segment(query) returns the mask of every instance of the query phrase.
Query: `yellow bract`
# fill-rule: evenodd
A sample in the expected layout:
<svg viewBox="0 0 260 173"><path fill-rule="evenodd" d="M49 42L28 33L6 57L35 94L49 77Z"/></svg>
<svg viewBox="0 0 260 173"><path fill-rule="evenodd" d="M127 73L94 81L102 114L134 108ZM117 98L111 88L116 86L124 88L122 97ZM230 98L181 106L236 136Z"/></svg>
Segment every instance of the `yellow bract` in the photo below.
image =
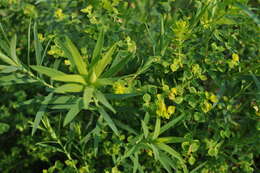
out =
<svg viewBox="0 0 260 173"><path fill-rule="evenodd" d="M114 87L114 92L117 94L123 94L127 93L127 89L122 83L118 82L114 84L113 89Z"/></svg>
<svg viewBox="0 0 260 173"><path fill-rule="evenodd" d="M61 20L65 18L65 16L62 10L63 9L58 9L54 12L56 13L54 14L57 19Z"/></svg>
<svg viewBox="0 0 260 173"><path fill-rule="evenodd" d="M201 108L203 109L201 110L205 113L209 112L212 108L212 104L207 101L204 101L204 102Z"/></svg>
<svg viewBox="0 0 260 173"><path fill-rule="evenodd" d="M163 96L161 94L157 94L157 101L156 103L157 107L156 114L161 117L168 119L169 119L171 115L175 113L176 107L174 106L170 106L167 108L166 104L165 104Z"/></svg>

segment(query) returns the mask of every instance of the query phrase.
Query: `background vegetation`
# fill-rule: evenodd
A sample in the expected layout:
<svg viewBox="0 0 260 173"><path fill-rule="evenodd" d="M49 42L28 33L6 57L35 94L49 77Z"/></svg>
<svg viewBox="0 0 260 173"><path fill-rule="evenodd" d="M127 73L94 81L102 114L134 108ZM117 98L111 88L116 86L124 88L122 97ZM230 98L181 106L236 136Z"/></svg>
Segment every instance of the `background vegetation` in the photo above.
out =
<svg viewBox="0 0 260 173"><path fill-rule="evenodd" d="M140 1L106 0L0 0L0 7L0 125L0 173L33 173L37 172L50 173L59 172L70 173L74 172L87 173L137 173L185 172L196 173L243 173L260 172L260 85L259 32L260 22L258 17L260 4L259 0L144 0Z"/></svg>

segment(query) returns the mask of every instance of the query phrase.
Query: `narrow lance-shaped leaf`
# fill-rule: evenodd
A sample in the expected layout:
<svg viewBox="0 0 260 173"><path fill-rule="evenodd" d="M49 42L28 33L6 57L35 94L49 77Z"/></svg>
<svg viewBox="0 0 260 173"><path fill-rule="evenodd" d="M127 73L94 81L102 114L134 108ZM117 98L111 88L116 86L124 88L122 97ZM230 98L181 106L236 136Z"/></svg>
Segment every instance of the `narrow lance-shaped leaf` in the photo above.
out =
<svg viewBox="0 0 260 173"><path fill-rule="evenodd" d="M160 157L159 161L162 165L165 170L167 170L168 173L172 173L172 170L170 165L171 161L171 160L166 154L160 153Z"/></svg>
<svg viewBox="0 0 260 173"><path fill-rule="evenodd" d="M181 155L176 151L168 145L167 145L163 143L156 143L156 146L162 150L168 153L173 157L174 157L180 161L181 163L181 165L183 169L184 173L188 173L188 171L183 159Z"/></svg>
<svg viewBox="0 0 260 173"><path fill-rule="evenodd" d="M113 130L116 135L119 136L119 132L112 119L111 118L105 111L102 107L99 107L98 110L101 116L103 116L104 120L108 123L109 127Z"/></svg>
<svg viewBox="0 0 260 173"><path fill-rule="evenodd" d="M153 139L155 139L159 136L160 132L161 121L159 117L158 116L156 120L155 129L153 135Z"/></svg>
<svg viewBox="0 0 260 173"><path fill-rule="evenodd" d="M84 109L88 109L89 105L90 102L92 97L93 97L94 88L90 87L85 87L84 91L83 96Z"/></svg>
<svg viewBox="0 0 260 173"><path fill-rule="evenodd" d="M32 65L31 68L39 73L44 74L52 78L58 76L64 75L66 74L62 72L52 68L42 66L38 66Z"/></svg>
<svg viewBox="0 0 260 173"><path fill-rule="evenodd" d="M252 18L254 22L258 25L259 28L260 26L260 21L257 15L254 13L247 7L240 3L236 2L235 5L243 10L248 16Z"/></svg>
<svg viewBox="0 0 260 173"><path fill-rule="evenodd" d="M5 31L4 30L4 29L1 23L0 24L0 28L6 42L9 44L9 41Z"/></svg>
<svg viewBox="0 0 260 173"><path fill-rule="evenodd" d="M16 64L20 64L18 63L18 59L16 53L16 47L17 37L15 34L11 40L10 50L11 52L10 51L11 57L12 58L15 63L16 61Z"/></svg>
<svg viewBox="0 0 260 173"><path fill-rule="evenodd" d="M144 121L142 119L141 123L144 134L145 138L147 138L149 134L149 130L148 127Z"/></svg>
<svg viewBox="0 0 260 173"><path fill-rule="evenodd" d="M96 63L98 60L98 56L100 56L100 54L101 54L104 42L104 31L102 28L99 34L97 42L94 49L92 57L92 61L91 64L96 64Z"/></svg>
<svg viewBox="0 0 260 173"><path fill-rule="evenodd" d="M74 44L69 38L70 37L65 37L65 40L59 39L55 40L57 45L64 51L65 55L69 59L73 66L75 66L80 74L88 74L86 64L83 60L83 58L77 48Z"/></svg>
<svg viewBox="0 0 260 173"><path fill-rule="evenodd" d="M77 83L86 84L86 82L83 76L74 74L62 74L64 75L60 75L58 76L52 77L52 80L60 81L65 82L73 82Z"/></svg>
<svg viewBox="0 0 260 173"><path fill-rule="evenodd" d="M130 55L126 57L121 59L116 65L112 66L105 72L104 73L102 76L103 77L111 77L115 75L117 73L123 68L125 67L125 66L133 56L134 55Z"/></svg>
<svg viewBox="0 0 260 173"><path fill-rule="evenodd" d="M72 84L65 84L56 88L54 91L54 92L59 93L70 93L81 92L83 89L84 88L83 85L79 84L75 84L71 83Z"/></svg>
<svg viewBox="0 0 260 173"><path fill-rule="evenodd" d="M77 104L74 104L66 115L63 123L63 126L65 126L71 122L82 109L83 108L83 104L82 99L78 99L76 103Z"/></svg>
<svg viewBox="0 0 260 173"><path fill-rule="evenodd" d="M33 124L32 134L33 136L36 131L39 125L43 115L45 114L47 107L49 103L53 96L53 93L50 93L49 95L45 97L44 101L43 101L41 106L39 110L36 115L36 117Z"/></svg>
<svg viewBox="0 0 260 173"><path fill-rule="evenodd" d="M42 65L40 64L41 62L42 55L41 57L42 51L42 46L38 38L37 23L35 23L34 26L33 30L34 38L34 45L35 49L36 63L38 65Z"/></svg>
<svg viewBox="0 0 260 173"><path fill-rule="evenodd" d="M28 36L27 45L27 64L29 67L30 63L30 55L31 41L31 23L32 19L30 18L28 30L28 33L27 38Z"/></svg>
<svg viewBox="0 0 260 173"><path fill-rule="evenodd" d="M184 118L184 114L174 119L168 123L161 127L160 131L160 135L161 134L166 131L170 128L174 127L175 125L176 124Z"/></svg>
<svg viewBox="0 0 260 173"><path fill-rule="evenodd" d="M4 61L4 62L13 66L18 66L18 64L16 63L10 58L4 54L0 51L0 60Z"/></svg>
<svg viewBox="0 0 260 173"><path fill-rule="evenodd" d="M102 59L98 61L96 65L94 65L93 73L94 72L95 72L97 79L100 76L106 67L111 61L112 60L112 56L116 48L116 44L114 44L102 58Z"/></svg>
<svg viewBox="0 0 260 173"><path fill-rule="evenodd" d="M113 108L111 104L110 104L106 98L103 93L97 90L96 89L94 95L96 99L106 107L112 111L114 113L116 113L115 109Z"/></svg>

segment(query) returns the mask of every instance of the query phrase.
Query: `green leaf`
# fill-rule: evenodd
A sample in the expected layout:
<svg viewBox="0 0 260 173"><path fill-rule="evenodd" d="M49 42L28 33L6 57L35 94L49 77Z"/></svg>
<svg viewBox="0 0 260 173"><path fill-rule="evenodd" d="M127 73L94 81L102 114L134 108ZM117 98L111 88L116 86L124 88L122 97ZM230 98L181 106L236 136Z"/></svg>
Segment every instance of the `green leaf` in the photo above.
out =
<svg viewBox="0 0 260 173"><path fill-rule="evenodd" d="M50 93L49 95L45 97L44 101L43 101L39 110L36 115L36 117L33 124L32 134L33 136L36 131L39 125L43 115L45 114L47 107L49 103L53 96L53 93Z"/></svg>
<svg viewBox="0 0 260 173"><path fill-rule="evenodd" d="M84 85L76 84L64 84L64 85L57 87L54 91L54 92L59 93L67 93L80 92L82 91L84 87L82 86Z"/></svg>
<svg viewBox="0 0 260 173"><path fill-rule="evenodd" d="M82 99L78 99L75 104L74 104L66 115L63 123L63 126L65 126L71 122L82 109L83 108L83 104Z"/></svg>
<svg viewBox="0 0 260 173"><path fill-rule="evenodd" d="M62 72L52 68L41 66L32 65L31 67L30 65L31 68L39 73L46 75L52 78L58 76L64 75L66 74Z"/></svg>
<svg viewBox="0 0 260 173"><path fill-rule="evenodd" d="M157 138L159 136L160 132L161 121L159 117L158 116L156 120L155 129L153 135L153 139L152 137L153 140Z"/></svg>
<svg viewBox="0 0 260 173"><path fill-rule="evenodd" d="M127 149L125 153L120 160L121 161L122 161L127 158L131 156L136 152L139 150L139 145L137 145L139 144L135 145L129 149Z"/></svg>
<svg viewBox="0 0 260 173"><path fill-rule="evenodd" d="M16 63L10 58L4 54L0 51L0 60L4 61L4 62L13 66L18 66L18 64Z"/></svg>
<svg viewBox="0 0 260 173"><path fill-rule="evenodd" d="M166 154L160 153L160 154L159 158L160 156L159 162L161 163L165 170L167 170L168 173L172 173L172 170L170 165L171 161L171 160Z"/></svg>
<svg viewBox="0 0 260 173"><path fill-rule="evenodd" d="M8 45L9 43L9 41L5 31L4 30L4 29L1 23L0 24L0 28L5 40Z"/></svg>
<svg viewBox="0 0 260 173"><path fill-rule="evenodd" d="M6 132L10 129L10 126L8 124L4 123L1 123L0 121L0 135Z"/></svg>
<svg viewBox="0 0 260 173"><path fill-rule="evenodd" d="M99 34L97 42L94 49L92 57L92 61L91 64L96 64L98 62L98 58L100 55L101 54L104 42L104 31L102 28Z"/></svg>
<svg viewBox="0 0 260 173"><path fill-rule="evenodd" d="M5 40L1 40L0 38L0 49L1 47L0 51L2 48L3 53L10 57L11 56L10 51L11 53L9 46L9 45Z"/></svg>
<svg viewBox="0 0 260 173"><path fill-rule="evenodd" d="M190 141L192 140L187 138L181 137L160 137L162 138L158 138L157 137L156 142L161 143L180 143L188 141Z"/></svg>
<svg viewBox="0 0 260 173"><path fill-rule="evenodd" d="M181 165L183 169L184 173L188 173L188 171L186 165L183 163L185 163L183 159L179 153L169 146L163 143L156 143L155 145L162 150L168 153L173 157L177 159L181 162Z"/></svg>
<svg viewBox="0 0 260 173"><path fill-rule="evenodd" d="M197 173L199 169L200 169L208 162L206 161L202 163L192 170L191 169L190 173Z"/></svg>
<svg viewBox="0 0 260 173"><path fill-rule="evenodd" d="M131 55L127 56L126 57L121 59L117 64L112 66L105 72L104 73L102 76L103 77L111 77L117 74L121 69L125 67L125 66L130 60L133 56Z"/></svg>
<svg viewBox="0 0 260 173"><path fill-rule="evenodd" d="M144 118L145 125L146 124L148 124L150 119L150 115L147 111Z"/></svg>
<svg viewBox="0 0 260 173"><path fill-rule="evenodd" d="M176 118L172 120L168 123L161 127L160 134L161 134L166 131L170 128L172 128L180 121L184 118L184 114L180 116L179 116Z"/></svg>
<svg viewBox="0 0 260 173"><path fill-rule="evenodd" d="M17 67L13 66L0 65L0 72L3 73L9 73L17 71L19 69Z"/></svg>
<svg viewBox="0 0 260 173"><path fill-rule="evenodd" d="M155 145L162 150L168 153L172 156L176 158L181 161L183 161L183 160L180 154L172 148L169 146L163 143L156 143Z"/></svg>
<svg viewBox="0 0 260 173"><path fill-rule="evenodd" d="M83 76L74 74L65 74L63 75L52 77L52 80L60 81L65 82L73 82L77 83L86 84L86 82Z"/></svg>
<svg viewBox="0 0 260 173"><path fill-rule="evenodd" d="M98 90L95 90L94 95L96 99L106 107L112 111L114 113L116 113L115 109L113 108L111 104L110 104L106 98L103 93Z"/></svg>
<svg viewBox="0 0 260 173"><path fill-rule="evenodd" d="M37 80L31 79L29 78L25 75L24 75L17 73L18 74L13 74L1 77L0 78L0 86L10 85L17 84L30 83L37 82Z"/></svg>
<svg viewBox="0 0 260 173"><path fill-rule="evenodd" d="M134 157L133 158L133 173L136 173L139 165L139 159L138 154L135 153Z"/></svg>
<svg viewBox="0 0 260 173"><path fill-rule="evenodd" d="M86 109L88 109L89 105L90 102L92 97L93 97L94 88L90 87L85 87L83 95L83 101L85 110Z"/></svg>
<svg viewBox="0 0 260 173"><path fill-rule="evenodd" d="M95 74L97 79L100 75L101 75L105 68L112 60L112 56L116 48L116 44L114 44L102 58L102 59L97 62L93 67L93 71Z"/></svg>
<svg viewBox="0 0 260 173"><path fill-rule="evenodd" d="M30 55L31 41L31 23L32 19L30 18L28 30L27 37L28 37L27 44L27 64L29 67L30 63Z"/></svg>
<svg viewBox="0 0 260 173"><path fill-rule="evenodd" d="M157 147L153 144L147 144L153 151L154 157L156 161L160 159L160 153Z"/></svg>
<svg viewBox="0 0 260 173"><path fill-rule="evenodd" d="M121 122L122 121L117 120L114 120L115 124L122 129L128 131L130 133L135 134L133 135L138 135L138 133L132 128L126 124Z"/></svg>
<svg viewBox="0 0 260 173"><path fill-rule="evenodd" d="M109 126L117 136L119 136L119 132L112 119L111 118L105 111L102 107L98 107L98 110L101 116L103 116L104 120L108 123Z"/></svg>
<svg viewBox="0 0 260 173"><path fill-rule="evenodd" d="M149 130L146 124L142 119L141 122L141 123L144 134L144 137L147 138L149 134Z"/></svg>
<svg viewBox="0 0 260 173"><path fill-rule="evenodd" d="M70 37L65 37L65 40L59 40L61 39L56 40L56 42L61 48L64 52L66 57L67 56L74 67L75 65L77 69L80 74L88 74L86 64L83 60L83 58L79 52L77 48L74 44L69 38Z"/></svg>
<svg viewBox="0 0 260 173"><path fill-rule="evenodd" d="M106 98L113 100L122 100L137 96L141 95L141 93L130 93L128 94L103 94L107 97Z"/></svg>
<svg viewBox="0 0 260 173"><path fill-rule="evenodd" d="M260 27L260 21L257 16L257 15L252 12L249 8L240 3L236 2L235 5L241 9L251 18L252 18L255 23Z"/></svg>
<svg viewBox="0 0 260 173"><path fill-rule="evenodd" d="M16 47L17 37L18 36L14 35L10 43L11 45L10 46L10 50L11 52L10 53L11 57L16 64L18 64L18 59L16 53Z"/></svg>
<svg viewBox="0 0 260 173"><path fill-rule="evenodd" d="M42 60L41 57L42 59L41 53L42 55L42 46L38 38L37 23L35 23L34 26L33 30L34 38L34 45L35 49L36 63L37 65L41 65Z"/></svg>
<svg viewBox="0 0 260 173"><path fill-rule="evenodd" d="M99 87L109 85L113 86L112 85L114 84L116 80L119 80L116 78L100 78L96 80L94 84L95 86Z"/></svg>

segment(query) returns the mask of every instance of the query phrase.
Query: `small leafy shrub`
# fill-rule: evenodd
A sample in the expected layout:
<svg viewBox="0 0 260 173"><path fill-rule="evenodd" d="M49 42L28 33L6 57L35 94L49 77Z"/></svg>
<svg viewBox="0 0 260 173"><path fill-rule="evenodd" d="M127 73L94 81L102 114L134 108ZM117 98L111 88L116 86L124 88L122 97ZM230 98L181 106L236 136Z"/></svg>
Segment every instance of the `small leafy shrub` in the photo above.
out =
<svg viewBox="0 0 260 173"><path fill-rule="evenodd" d="M41 172L45 173L64 172L92 173L97 172L112 173L145 172L154 173L165 172L202 173L259 172L260 136L260 97L259 34L258 1L240 0L229 0L225 1L215 0L148 0L138 1L104 0L83 1L69 0L58 1L44 0L2 0L0 4L0 82L1 90L0 109L0 172Z"/></svg>

